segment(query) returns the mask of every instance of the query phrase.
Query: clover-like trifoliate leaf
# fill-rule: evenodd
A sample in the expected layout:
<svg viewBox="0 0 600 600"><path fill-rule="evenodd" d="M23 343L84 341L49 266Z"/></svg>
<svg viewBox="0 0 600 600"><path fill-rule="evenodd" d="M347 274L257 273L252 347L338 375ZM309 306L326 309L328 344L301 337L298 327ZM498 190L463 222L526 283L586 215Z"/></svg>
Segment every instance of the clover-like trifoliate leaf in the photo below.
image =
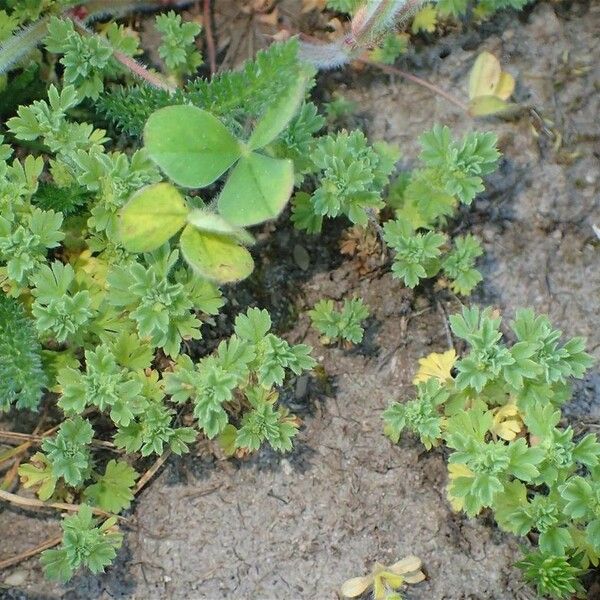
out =
<svg viewBox="0 0 600 600"><path fill-rule="evenodd" d="M278 159L252 152L241 159L231 173L218 199L218 206L220 214L233 225L244 227L260 223L278 216L284 208L290 197L294 183L294 171L292 161L287 159Z"/></svg>
<svg viewBox="0 0 600 600"><path fill-rule="evenodd" d="M208 112L190 105L177 105L163 108L153 113L147 121L144 131L145 146L151 159L177 184L189 188L207 187L223 174L241 156L241 149L238 141L217 118Z"/></svg>

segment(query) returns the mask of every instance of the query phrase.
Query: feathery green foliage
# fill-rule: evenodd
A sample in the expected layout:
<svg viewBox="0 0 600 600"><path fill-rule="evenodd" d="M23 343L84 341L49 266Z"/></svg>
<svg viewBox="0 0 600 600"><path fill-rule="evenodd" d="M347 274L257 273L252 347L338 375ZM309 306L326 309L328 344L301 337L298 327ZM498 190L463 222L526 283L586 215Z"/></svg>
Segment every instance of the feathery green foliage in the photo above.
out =
<svg viewBox="0 0 600 600"><path fill-rule="evenodd" d="M0 292L0 412L9 410L13 406L20 409L36 409L41 398L43 389L46 384L46 376L42 368L41 347L38 341L33 320L26 315L22 305L17 301Z"/></svg>
<svg viewBox="0 0 600 600"><path fill-rule="evenodd" d="M291 87L297 79L301 66L297 57L298 43L294 40L281 44L274 44L267 49L259 52L253 60L246 62L240 70L222 73L209 80L200 78L190 81L183 90L178 90L172 93L147 87L122 88L108 93L98 102L98 108L120 128L133 135L140 135L146 122L152 113L161 108L182 104L191 104L207 111L220 119L235 132L241 131L248 120L262 115L266 107L270 105Z"/></svg>

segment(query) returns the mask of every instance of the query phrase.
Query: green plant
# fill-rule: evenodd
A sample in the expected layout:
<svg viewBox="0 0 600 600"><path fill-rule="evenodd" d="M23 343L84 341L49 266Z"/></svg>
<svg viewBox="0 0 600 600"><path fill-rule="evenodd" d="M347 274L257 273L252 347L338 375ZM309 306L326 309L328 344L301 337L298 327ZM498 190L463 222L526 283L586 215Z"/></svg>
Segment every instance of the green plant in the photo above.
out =
<svg viewBox="0 0 600 600"><path fill-rule="evenodd" d="M80 513L65 520L62 547L42 554L47 576L67 581L80 566L99 572L114 558L121 539L112 516L129 507L136 490L135 462L141 457L186 452L199 435L217 439L228 454L246 455L265 443L280 452L289 451L300 423L277 398L287 376L302 373L314 365L308 345L291 345L273 333L268 312L252 309L235 319L235 333L210 354L193 345L210 316L218 314L224 303L217 283L237 280L251 273L253 261L245 246L254 240L244 228L277 216L286 204L296 176L294 165L323 123L313 104L304 102L313 72L296 61L296 44L277 46L241 73L191 85L206 106L221 106L227 126L207 110L174 102L151 114L145 129L145 148L120 148L104 131L82 120L82 114L94 120L93 101L105 94L105 83L122 69L122 55L136 54L124 31L110 24L101 39L56 7L57 18L42 13L47 48L62 60L64 86L48 85L47 97L18 107L6 124L12 145L0 143L0 312L2 372L0 409L37 408L45 390L53 392L45 400L63 412L54 434L44 435L38 452L18 467L23 486L34 490L42 501L81 503ZM294 66L265 92L262 69L273 59ZM207 188L224 175L225 185L214 205L189 189ZM192 30L169 15L162 22L171 38L192 36ZM120 453L119 461L110 460L96 450L107 445ZM235 90L242 89L251 102L239 106ZM177 74L181 75L197 61L190 54Z"/></svg>
<svg viewBox="0 0 600 600"><path fill-rule="evenodd" d="M384 240L395 252L392 270L395 277L402 279L407 286L414 287L423 279L432 277L441 272L449 279L451 288L457 293L468 295L481 279L481 275L475 268L475 260L483 253L479 241L472 235L455 238L453 249L446 249L446 236L434 230L456 214L459 204L469 205L478 193L484 190L482 177L495 169L499 155L496 146L496 137L492 134L473 133L466 135L460 143L452 140L450 130L446 127L436 126L421 137L423 167L415 170L392 186L388 200L389 204L395 208L395 219L384 223Z"/></svg>
<svg viewBox="0 0 600 600"><path fill-rule="evenodd" d="M139 50L135 35L113 23L94 31L89 23L96 17L158 2L9 0L0 16L0 71L6 74L7 97L16 91L6 109L7 144L0 145L0 320L2 327L0 409L37 408L45 391L56 426L41 436L39 450L18 468L23 485L54 508L80 504L79 513L64 520L62 546L44 553L42 559L47 576L66 582L80 566L100 573L115 556L121 541L114 515L128 508L145 477L137 483L140 458L186 453L199 436L217 439L225 454L243 456L267 443L277 451L289 451L300 422L277 397L290 375L298 375L315 366L308 345L292 345L274 333L268 312L253 308L235 318L234 333L214 346L197 341L225 303L218 285L235 282L251 274L254 264L248 247L254 242L248 228L279 217L297 186L293 218L300 228L319 232L324 216L344 216L365 228L391 208L411 226L409 237L441 236L435 229L454 213L455 203L434 198L437 208L428 207L429 188L407 201L405 193L418 178L414 171L407 186L394 185L386 200L385 193L399 153L384 143L370 144L360 131L319 133L326 121L306 97L314 79L314 69L299 58L303 46L296 40L275 44L238 70L208 80L191 77L202 59L193 44L200 29L171 12L158 18L157 27L163 35L159 51L168 69L168 79L134 62ZM458 146L441 134L447 145L425 158L439 192L468 203L493 165L492 150L475 134ZM433 257L461 294L474 285L473 263L479 251L474 239L455 240L455 250ZM352 300L338 314L322 307L323 327L337 336L358 343L368 311L360 300ZM400 2L373 2L362 14L370 24L360 37L363 43L384 34L404 5ZM389 60L398 51L398 38L381 48ZM28 93L28 83L35 79L47 94ZM110 121L107 130L98 127L98 111ZM97 450L108 447L119 454L118 461ZM388 578L380 576L378 586L398 583ZM127 135L114 137L114 125Z"/></svg>
<svg viewBox="0 0 600 600"><path fill-rule="evenodd" d="M320 300L309 313L313 326L323 335L322 342L329 343L344 340L352 344L356 344L362 342L364 330L361 323L369 316L369 310L360 298L355 298L351 300L345 300L340 311L335 311L333 300Z"/></svg>
<svg viewBox="0 0 600 600"><path fill-rule="evenodd" d="M37 338L33 320L28 317L20 303L0 292L0 411L8 411L13 404L20 409L36 409L42 396L42 391L46 384L46 376L42 367L41 346Z"/></svg>
<svg viewBox="0 0 600 600"><path fill-rule="evenodd" d="M502 342L501 318L490 309L466 308L461 314L449 317L453 334L468 344L470 351L452 366L438 359L428 361L440 369L427 367L429 378L418 377L417 398L404 403L393 403L383 414L386 432L396 442L404 431L414 432L428 449L442 443L450 449L448 496L454 508L473 516L490 507L501 529L522 536L536 532L539 551L529 552L519 564L527 580L535 584L541 594L565 599L581 589L577 578L590 564L598 566L600 559L599 478L600 444L593 433L576 437L572 427L560 428L561 407L569 398L568 379L582 377L593 360L584 352L584 341L579 337L560 343L561 332L553 329L547 317L535 315L531 309L519 310L510 326L516 341L511 346Z"/></svg>
<svg viewBox="0 0 600 600"><path fill-rule="evenodd" d="M135 252L155 250L183 228L179 243L183 257L200 276L224 283L243 279L253 271L253 260L244 246L253 239L243 228L274 218L282 211L290 196L294 182L294 165L291 159L273 157L261 150L274 141L285 129L299 109L305 95L311 71L301 68L294 83L264 111L247 140L236 138L218 119L208 112L193 106L177 105L162 108L151 115L144 129L145 146L149 156L175 184L187 188L198 188L210 186L227 171L231 170L216 201L216 212L208 207L190 209L182 196L172 184L162 183L142 189L130 200L121 213L121 239L128 250Z"/></svg>
<svg viewBox="0 0 600 600"><path fill-rule="evenodd" d="M116 518L112 517L99 526L92 514L90 506L82 504L77 514L66 518L62 524L63 532L63 542L60 548L47 550L42 554L42 563L44 571L48 578L66 582L72 577L76 570L82 566L89 568L95 574L103 572L116 556L116 552L122 542L122 534L115 530Z"/></svg>
<svg viewBox="0 0 600 600"><path fill-rule="evenodd" d="M196 48L195 41L201 30L201 26L192 22L182 22L181 16L172 11L158 15L155 22L156 29L161 35L161 43L158 48L159 55L163 59L168 70L176 75L180 76L194 73L202 63L202 57Z"/></svg>
<svg viewBox="0 0 600 600"><path fill-rule="evenodd" d="M333 217L343 214L353 223L363 226L367 225L370 213L383 207L382 192L387 184L394 165L399 156L396 150L388 144L380 143L370 146L362 132L356 130L349 133L345 131L319 138L314 146L311 158L313 165L311 170L317 177L318 185L311 197L306 194L297 194L294 200L292 220L297 228L313 233L320 232L324 216Z"/></svg>
<svg viewBox="0 0 600 600"><path fill-rule="evenodd" d="M249 309L245 315L239 315L235 321L235 333L229 340L221 342L216 352L194 365L188 357L182 357L171 374L166 375L166 390L178 404L190 400L194 405L194 414L202 431L210 438L225 432L230 436L234 434L233 447L256 451L265 440L275 449L283 451L291 449L291 440L296 433L297 425L286 409L276 406L277 394L273 386L282 386L287 369L297 375L314 366L316 362L309 356L310 348L303 344L291 346L284 340L269 332L271 328L271 320L267 310ZM234 431L229 425L227 407L238 402L244 409L239 428Z"/></svg>

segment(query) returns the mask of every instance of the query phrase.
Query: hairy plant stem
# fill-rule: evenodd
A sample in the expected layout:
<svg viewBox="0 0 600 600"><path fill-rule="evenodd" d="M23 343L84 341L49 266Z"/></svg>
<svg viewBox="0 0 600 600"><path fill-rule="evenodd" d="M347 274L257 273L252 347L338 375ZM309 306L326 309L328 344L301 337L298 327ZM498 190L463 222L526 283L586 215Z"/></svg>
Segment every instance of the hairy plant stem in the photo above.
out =
<svg viewBox="0 0 600 600"><path fill-rule="evenodd" d="M159 75L150 71L148 68L133 58L117 50L113 50L113 57L132 74L153 87L172 92L176 90L176 87L166 81ZM91 29L87 27L85 23L74 15L69 15L71 19L79 31L85 35L90 36L98 36Z"/></svg>
<svg viewBox="0 0 600 600"><path fill-rule="evenodd" d="M419 9L426 0L371 0L358 10L351 22L349 32L330 43L323 43L306 41L301 44L300 54L303 59L321 69L327 69L339 67L352 61L371 46L387 31L391 29L398 23L406 20ZM305 40L310 38L303 36Z"/></svg>

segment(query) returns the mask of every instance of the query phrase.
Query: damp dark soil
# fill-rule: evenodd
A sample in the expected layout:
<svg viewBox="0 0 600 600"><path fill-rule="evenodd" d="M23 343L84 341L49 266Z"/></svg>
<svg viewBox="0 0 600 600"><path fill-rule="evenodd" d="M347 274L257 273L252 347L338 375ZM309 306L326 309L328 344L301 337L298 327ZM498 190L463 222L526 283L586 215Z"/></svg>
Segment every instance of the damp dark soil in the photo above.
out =
<svg viewBox="0 0 600 600"><path fill-rule="evenodd" d="M452 512L445 498L445 459L441 450L428 453L410 437L394 447L382 434L381 412L391 400L409 398L417 358L448 347L446 316L460 306L445 290L426 289L413 294L376 266L366 275L360 275L356 262L338 254L341 227L333 224L323 237L311 238L294 232L284 220L263 236L258 270L252 281L234 293L238 301L227 309L233 314L249 300L270 309L288 340L311 342L325 377L299 378L284 392L284 400L304 421L293 453L282 457L266 450L246 461L221 461L206 444L199 444L189 456L172 458L137 500L117 563L102 577L78 576L65 587L45 583L37 558L0 573L0 598L135 599L334 599L343 580L368 572L373 562L391 563L411 553L423 558L428 580L405 592L411 600L516 600L536 597L512 566L519 554L517 539L500 532L486 514L473 521ZM473 121L456 107L425 89L370 69L359 72L348 69L321 77L320 91L326 99L334 90L357 103L359 110L349 125L363 127L370 137L399 144L408 168L418 153L418 136L435 122L449 125L458 133L485 128L497 131L504 158L498 172L488 179L486 193L457 219L454 230L474 232L484 240L486 253L482 263L484 279L474 301L496 306L509 318L520 305L548 313L567 335L586 335L590 351L599 358L600 254L592 226L600 223L600 7L597 3L540 3L522 14L506 13L479 28L468 27L409 53L401 67L464 99L469 69L479 51L493 51L517 80L516 100L532 107L512 120ZM304 310L322 297L343 298L361 295L372 310L364 343L353 350L323 347L310 327ZM0 560L30 548L59 531L59 520L5 506L0 507ZM566 416L579 431L600 427L600 373L595 370L577 388Z"/></svg>

